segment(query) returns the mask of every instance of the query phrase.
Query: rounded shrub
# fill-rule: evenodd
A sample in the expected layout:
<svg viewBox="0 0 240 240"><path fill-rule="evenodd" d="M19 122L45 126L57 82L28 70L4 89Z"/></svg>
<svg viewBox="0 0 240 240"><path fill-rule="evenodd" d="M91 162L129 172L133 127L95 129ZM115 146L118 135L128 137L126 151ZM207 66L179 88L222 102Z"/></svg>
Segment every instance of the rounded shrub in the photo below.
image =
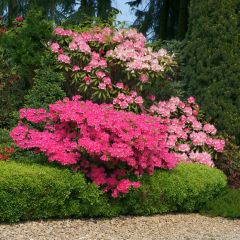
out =
<svg viewBox="0 0 240 240"><path fill-rule="evenodd" d="M35 75L33 86L25 97L24 107L31 108L48 108L48 105L57 101L65 97L66 97L66 95L63 89L63 85L64 79L63 75L61 73L55 72L50 68L46 67L36 71L36 77Z"/></svg>
<svg viewBox="0 0 240 240"><path fill-rule="evenodd" d="M81 217L86 216L90 217L97 216L110 216L117 215L117 212L114 212L114 207L109 205L107 198L94 184L87 184L82 174L78 173L73 174L69 169L60 169L49 166L43 166L35 164L22 164L11 161L7 162L0 162L0 199L1 203L0 208L0 221L13 222L22 220L56 218L75 217Z"/></svg>
<svg viewBox="0 0 240 240"><path fill-rule="evenodd" d="M74 218L85 217L109 217L128 214L135 215L145 215L170 212L188 212L197 211L203 207L205 203L221 193L226 186L226 180L224 174L218 170L199 164L182 164L171 171L157 170L153 176L147 175L141 178L142 184L141 188L133 190L123 197L113 199L99 189L93 184L87 183L84 177L81 173L73 173L68 169L63 168L37 164L21 163L12 161L0 162L0 222L14 222L25 220L56 218L65 218L70 217Z"/></svg>
<svg viewBox="0 0 240 240"><path fill-rule="evenodd" d="M160 170L156 171L152 176L147 175L142 178L142 187L133 191L126 195L125 204L126 212L130 214L145 215L170 212L194 212L200 210L204 206L207 201L212 200L215 196L219 195L226 186L226 178L224 174L217 169L208 167L208 166L197 164L181 164L171 171Z"/></svg>

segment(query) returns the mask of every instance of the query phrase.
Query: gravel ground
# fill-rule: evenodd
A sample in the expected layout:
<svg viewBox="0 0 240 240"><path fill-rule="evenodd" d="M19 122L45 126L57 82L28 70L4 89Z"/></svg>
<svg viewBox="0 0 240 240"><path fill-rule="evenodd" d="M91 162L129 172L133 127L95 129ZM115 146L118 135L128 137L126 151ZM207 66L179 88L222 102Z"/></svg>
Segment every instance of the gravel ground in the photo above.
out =
<svg viewBox="0 0 240 240"><path fill-rule="evenodd" d="M158 215L147 217L122 217L110 219L91 219L47 221L29 222L11 225L5 224L0 224L0 240L129 240L156 240L160 239L169 240L180 239L197 240L201 239L204 240L240 240L240 220L229 220L218 217L216 218L211 218L195 214L169 214L167 215Z"/></svg>

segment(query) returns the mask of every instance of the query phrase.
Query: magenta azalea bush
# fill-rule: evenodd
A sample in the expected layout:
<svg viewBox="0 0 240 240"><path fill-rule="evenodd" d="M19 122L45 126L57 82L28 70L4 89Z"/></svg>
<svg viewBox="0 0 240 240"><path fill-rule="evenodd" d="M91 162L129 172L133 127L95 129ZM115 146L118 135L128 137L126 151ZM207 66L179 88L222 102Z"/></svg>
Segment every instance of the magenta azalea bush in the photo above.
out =
<svg viewBox="0 0 240 240"><path fill-rule="evenodd" d="M119 193L127 193L130 187L139 188L141 183L129 180L129 176L134 175L140 176L145 172L152 174L155 168L171 169L175 167L177 162L175 156L169 152L166 142L166 126L160 123L160 118L146 115L138 115L130 112L118 111L113 108L112 105L101 105L95 104L90 101L81 101L75 95L74 100L65 99L49 106L49 112L43 109L20 109L20 116L21 121L17 127L12 130L11 136L19 147L25 149L31 149L43 152L48 156L49 161L56 161L63 165L74 165L75 170L79 169L90 179L96 184L104 187L103 190L107 192L111 191L113 197L117 197ZM44 129L41 131L32 128L30 123L44 125ZM26 119L28 123L24 123Z"/></svg>

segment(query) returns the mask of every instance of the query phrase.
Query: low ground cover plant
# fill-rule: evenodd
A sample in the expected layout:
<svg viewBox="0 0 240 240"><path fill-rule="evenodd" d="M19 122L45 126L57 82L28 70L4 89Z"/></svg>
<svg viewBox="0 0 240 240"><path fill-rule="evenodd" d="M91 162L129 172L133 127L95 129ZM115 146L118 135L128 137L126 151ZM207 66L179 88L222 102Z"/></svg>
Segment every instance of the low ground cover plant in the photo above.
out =
<svg viewBox="0 0 240 240"><path fill-rule="evenodd" d="M201 211L203 214L207 214L211 216L218 216L230 218L240 218L240 207L239 203L240 199L240 190L238 189L225 189L218 197L213 200L209 200Z"/></svg>

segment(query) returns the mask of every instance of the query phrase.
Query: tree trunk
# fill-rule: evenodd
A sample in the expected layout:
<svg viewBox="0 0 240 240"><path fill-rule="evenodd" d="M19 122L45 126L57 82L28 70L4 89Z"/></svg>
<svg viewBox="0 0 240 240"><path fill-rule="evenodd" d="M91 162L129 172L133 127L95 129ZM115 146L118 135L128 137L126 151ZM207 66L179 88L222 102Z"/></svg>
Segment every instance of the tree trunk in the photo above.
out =
<svg viewBox="0 0 240 240"><path fill-rule="evenodd" d="M179 4L179 8L178 23L178 29L177 38L181 40L182 38L183 40L187 31L188 23L188 12L189 0L180 0Z"/></svg>
<svg viewBox="0 0 240 240"><path fill-rule="evenodd" d="M112 5L111 1L112 2L111 0L98 0L97 3L97 16L100 17L100 18L106 20L107 18L108 20L109 14L112 8L111 3Z"/></svg>
<svg viewBox="0 0 240 240"><path fill-rule="evenodd" d="M8 3L8 17L9 25L11 25L13 20L14 20L18 13L18 8L17 1L15 0L9 0Z"/></svg>
<svg viewBox="0 0 240 240"><path fill-rule="evenodd" d="M160 27L159 38L160 36L161 40L163 40L167 39L168 20L169 13L169 9L170 3L169 5L169 0L164 0L162 6L160 10Z"/></svg>

